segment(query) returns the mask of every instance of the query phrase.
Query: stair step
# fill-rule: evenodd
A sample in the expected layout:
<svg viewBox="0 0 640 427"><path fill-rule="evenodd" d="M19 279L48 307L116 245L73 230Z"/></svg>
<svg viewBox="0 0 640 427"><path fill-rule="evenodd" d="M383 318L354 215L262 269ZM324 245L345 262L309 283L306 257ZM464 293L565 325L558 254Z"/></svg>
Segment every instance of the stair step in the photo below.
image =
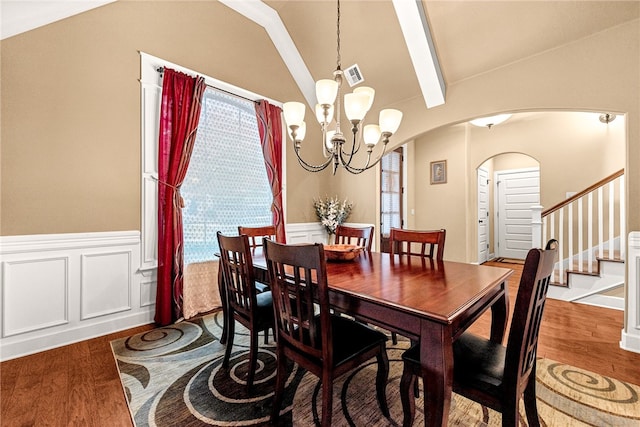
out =
<svg viewBox="0 0 640 427"><path fill-rule="evenodd" d="M559 272L555 271L550 284L555 286L568 288L569 275L572 274L585 276L598 277L601 275L601 269L600 262L608 262L623 263L626 261L621 256L619 251L614 251L614 257L610 258L608 255L608 251L604 250L603 257L595 257L591 264L591 272L589 272L589 261L583 259L582 265L582 269L580 269L580 265L577 259L574 260L571 267L563 271L563 277L559 277Z"/></svg>

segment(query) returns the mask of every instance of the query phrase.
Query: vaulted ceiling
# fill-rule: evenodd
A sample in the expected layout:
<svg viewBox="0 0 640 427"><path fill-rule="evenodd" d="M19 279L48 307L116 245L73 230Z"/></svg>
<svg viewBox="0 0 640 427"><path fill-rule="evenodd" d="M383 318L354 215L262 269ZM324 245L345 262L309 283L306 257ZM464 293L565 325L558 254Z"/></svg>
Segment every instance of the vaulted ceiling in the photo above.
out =
<svg viewBox="0 0 640 427"><path fill-rule="evenodd" d="M441 72L445 90L461 81L524 59L638 18L640 14L640 1L519 1L422 1L416 10L423 10ZM343 69L357 63L367 84L377 89L376 105L390 107L415 97L424 97L418 80L425 73L413 63L420 60L420 51L411 60L393 0L341 0L341 62ZM291 70L305 96L309 88L303 88L305 77L308 84L314 80L331 77L336 65L336 2L332 0L222 0L226 5L258 6L257 10L274 10L275 14L261 17L265 20L280 19L282 32L268 33L277 45L281 36L290 37L292 42L279 51L285 60L299 55L301 66ZM111 0L91 1L23 1L1 0L2 39L107 3ZM424 57L433 54L425 49Z"/></svg>

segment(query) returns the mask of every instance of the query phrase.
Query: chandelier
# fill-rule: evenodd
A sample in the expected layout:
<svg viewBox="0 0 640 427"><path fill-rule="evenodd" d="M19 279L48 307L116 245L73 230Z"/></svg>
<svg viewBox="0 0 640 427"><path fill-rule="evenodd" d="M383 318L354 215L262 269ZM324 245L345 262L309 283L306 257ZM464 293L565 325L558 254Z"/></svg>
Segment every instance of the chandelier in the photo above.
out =
<svg viewBox="0 0 640 427"><path fill-rule="evenodd" d="M322 149L325 159L322 164L314 165L307 162L301 157L301 144L306 134L305 113L305 104L298 102L287 102L283 104L283 112L298 161L305 170L312 172L319 172L332 165L334 175L340 166L353 174L359 174L376 165L385 153L389 138L398 130L402 117L402 112L394 109L382 109L379 114L379 124L368 124L363 126L364 117L373 104L375 90L369 87L359 87L344 96L344 106L345 114L351 126L352 137L351 142L347 144L347 136L341 132L341 104L340 96L344 73L341 68L340 45L340 0L337 4L337 66L332 79L323 79L316 82L316 95L318 103L315 107L315 114L322 130ZM362 147L362 139L366 148L366 162L357 166L352 162ZM373 150L381 139L382 147L379 154L372 159Z"/></svg>

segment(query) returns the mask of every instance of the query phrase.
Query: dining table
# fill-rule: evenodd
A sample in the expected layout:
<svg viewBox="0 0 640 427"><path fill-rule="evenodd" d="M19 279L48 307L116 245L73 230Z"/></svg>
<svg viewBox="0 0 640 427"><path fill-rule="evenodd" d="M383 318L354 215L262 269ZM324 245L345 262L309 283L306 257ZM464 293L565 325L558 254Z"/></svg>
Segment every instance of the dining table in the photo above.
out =
<svg viewBox="0 0 640 427"><path fill-rule="evenodd" d="M437 261L425 258L374 252L363 252L353 260L338 262L327 262L327 273L330 301L331 305L340 312L349 314L360 320L395 332L420 343L421 376L426 386L424 396L424 426L446 426L452 397L453 371L453 342L476 320L487 310L491 311L490 340L502 343L506 329L509 300L507 280L514 271L507 268L449 261ZM252 255L256 280L269 282L264 254L259 250Z"/></svg>

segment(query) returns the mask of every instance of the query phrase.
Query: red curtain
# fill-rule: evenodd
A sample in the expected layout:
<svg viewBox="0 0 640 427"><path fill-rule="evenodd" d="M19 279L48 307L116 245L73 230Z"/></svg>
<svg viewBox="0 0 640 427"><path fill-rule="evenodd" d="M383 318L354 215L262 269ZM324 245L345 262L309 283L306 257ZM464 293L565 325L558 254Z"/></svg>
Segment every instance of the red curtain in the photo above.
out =
<svg viewBox="0 0 640 427"><path fill-rule="evenodd" d="M276 238L278 242L286 243L283 206L282 183L282 131L281 110L279 107L272 105L265 100L257 102L255 108L263 153L268 177L270 184L273 197L272 207L273 223L276 227Z"/></svg>
<svg viewBox="0 0 640 427"><path fill-rule="evenodd" d="M168 325L182 317L183 271L183 238L182 215L183 200L180 195L180 188L185 177L193 148L200 114L202 96L205 88L204 79L200 77L192 77L165 67L164 73L160 117L158 170L158 266L155 322L159 325Z"/></svg>

